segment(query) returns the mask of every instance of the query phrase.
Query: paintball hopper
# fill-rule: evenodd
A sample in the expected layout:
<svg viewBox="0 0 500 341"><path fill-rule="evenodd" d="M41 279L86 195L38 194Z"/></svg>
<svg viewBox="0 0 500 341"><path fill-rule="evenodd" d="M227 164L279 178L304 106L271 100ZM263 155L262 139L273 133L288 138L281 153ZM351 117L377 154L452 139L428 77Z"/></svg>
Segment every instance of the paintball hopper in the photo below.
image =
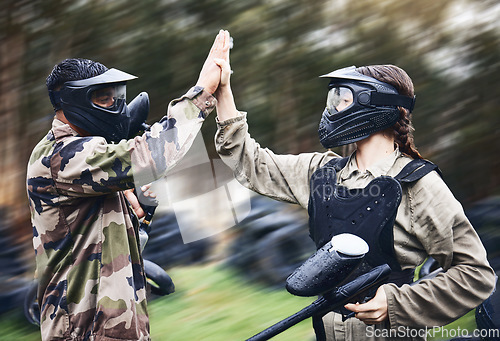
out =
<svg viewBox="0 0 500 341"><path fill-rule="evenodd" d="M332 290L342 284L360 265L363 260L364 256L369 250L368 244L361 238L352 234L344 233L334 236L331 240L318 250L290 275L286 281L286 289L292 294L298 296L314 296L321 295Z"/></svg>

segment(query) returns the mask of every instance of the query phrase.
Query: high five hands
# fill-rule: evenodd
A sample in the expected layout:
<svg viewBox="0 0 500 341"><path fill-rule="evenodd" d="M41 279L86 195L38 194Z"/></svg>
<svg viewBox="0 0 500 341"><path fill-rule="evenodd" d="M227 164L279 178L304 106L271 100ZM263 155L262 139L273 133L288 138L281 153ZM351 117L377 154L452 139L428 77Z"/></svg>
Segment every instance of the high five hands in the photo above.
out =
<svg viewBox="0 0 500 341"><path fill-rule="evenodd" d="M229 61L229 51L231 43L231 38L228 31L221 31L222 35L221 40L222 45L221 52L218 56L214 56L213 62L219 70L220 82L214 94L217 100L217 112L218 120L221 122L238 116L239 113L236 107L230 85L230 78L232 73Z"/></svg>
<svg viewBox="0 0 500 341"><path fill-rule="evenodd" d="M228 30L220 30L216 37L208 56L204 63L197 82L196 85L204 88L208 93L214 94L219 86L221 79L222 70L219 64L222 61L229 62L230 36ZM216 63L216 60L220 62Z"/></svg>

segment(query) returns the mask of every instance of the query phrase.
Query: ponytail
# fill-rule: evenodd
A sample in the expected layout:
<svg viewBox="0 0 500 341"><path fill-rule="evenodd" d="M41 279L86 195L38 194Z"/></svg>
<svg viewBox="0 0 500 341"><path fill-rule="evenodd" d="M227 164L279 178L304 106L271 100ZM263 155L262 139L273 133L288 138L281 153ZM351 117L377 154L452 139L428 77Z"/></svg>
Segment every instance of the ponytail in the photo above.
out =
<svg viewBox="0 0 500 341"><path fill-rule="evenodd" d="M414 144L414 140L413 133L414 129L411 120L411 113L406 109L400 107L400 118L398 122L392 127L393 131L395 142L398 146L401 152L415 159L421 159L423 158L418 151Z"/></svg>

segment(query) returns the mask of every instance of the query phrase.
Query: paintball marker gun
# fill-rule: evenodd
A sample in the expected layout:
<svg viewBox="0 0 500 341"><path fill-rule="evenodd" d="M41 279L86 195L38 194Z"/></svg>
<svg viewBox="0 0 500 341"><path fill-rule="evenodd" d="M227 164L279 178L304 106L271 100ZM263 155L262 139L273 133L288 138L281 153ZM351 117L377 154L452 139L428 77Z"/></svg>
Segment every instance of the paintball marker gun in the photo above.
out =
<svg viewBox="0 0 500 341"><path fill-rule="evenodd" d="M363 260L369 248L364 240L354 235L345 233L334 236L332 240L319 249L288 277L286 281L286 287L289 292L298 296L314 296L319 295L318 299L305 308L248 339L246 341L256 341L267 340L273 337L305 319L314 316L321 317L332 310L343 314L345 318L353 316L350 311L345 309L344 305L348 303L365 302L372 298L379 286L387 280L391 272L390 267L386 264L381 265L374 268L368 266Z"/></svg>

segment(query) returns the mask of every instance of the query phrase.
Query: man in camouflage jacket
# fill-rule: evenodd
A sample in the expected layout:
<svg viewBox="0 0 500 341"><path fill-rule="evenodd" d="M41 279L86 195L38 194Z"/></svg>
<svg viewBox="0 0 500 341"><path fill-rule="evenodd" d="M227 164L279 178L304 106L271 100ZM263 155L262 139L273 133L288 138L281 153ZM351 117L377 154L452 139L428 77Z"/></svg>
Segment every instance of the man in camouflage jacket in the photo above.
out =
<svg viewBox="0 0 500 341"><path fill-rule="evenodd" d="M216 101L212 94L216 90L220 80L220 71L213 58L226 58L229 44L229 33L220 31L200 74L197 84L184 95L169 104L167 115L143 135L113 144L100 136L93 136L67 120L62 109L58 110L50 131L33 150L28 167L27 186L30 203L39 286L38 294L41 313L41 331L43 340L150 340L146 303L145 278L138 239L137 218L123 191L144 183L161 177L180 160L190 147L205 118L214 108Z"/></svg>

